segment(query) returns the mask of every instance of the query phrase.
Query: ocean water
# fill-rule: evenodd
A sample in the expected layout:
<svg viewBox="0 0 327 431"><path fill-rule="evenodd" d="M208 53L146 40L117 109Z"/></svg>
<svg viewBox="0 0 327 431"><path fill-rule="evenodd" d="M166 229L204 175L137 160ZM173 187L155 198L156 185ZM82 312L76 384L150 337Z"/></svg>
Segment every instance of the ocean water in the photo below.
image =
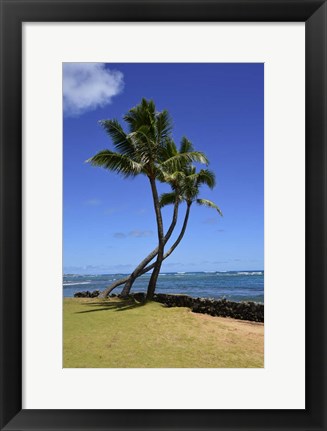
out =
<svg viewBox="0 0 327 431"><path fill-rule="evenodd" d="M226 272L190 272L160 273L157 284L156 293L186 294L193 297L212 298L225 298L232 301L247 301L264 302L264 271L228 271ZM116 280L126 276L126 274L77 275L75 274L65 274L63 278L63 293L64 297L73 297L75 292L86 290L102 290ZM150 274L145 274L139 277L133 285L132 292L146 291L147 286ZM119 294L124 285L116 288L112 293Z"/></svg>

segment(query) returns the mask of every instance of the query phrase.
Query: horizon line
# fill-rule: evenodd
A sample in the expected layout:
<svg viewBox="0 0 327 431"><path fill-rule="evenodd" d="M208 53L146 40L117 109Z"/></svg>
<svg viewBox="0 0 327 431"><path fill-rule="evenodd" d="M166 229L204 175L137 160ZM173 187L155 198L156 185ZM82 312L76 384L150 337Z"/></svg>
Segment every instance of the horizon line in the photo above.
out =
<svg viewBox="0 0 327 431"><path fill-rule="evenodd" d="M164 271L159 273L159 275L162 274L174 274L178 273L182 274L193 273L217 273L238 272L264 272L264 269L243 269L241 270L215 270L207 271L209 270L203 271L205 270L199 271ZM112 272L93 273L87 272L89 273L79 273L69 272L65 272L61 275L65 276L66 275L115 275L119 274L124 275L128 275L131 273L129 272L116 272L110 273ZM145 274L151 274L150 270L149 272Z"/></svg>

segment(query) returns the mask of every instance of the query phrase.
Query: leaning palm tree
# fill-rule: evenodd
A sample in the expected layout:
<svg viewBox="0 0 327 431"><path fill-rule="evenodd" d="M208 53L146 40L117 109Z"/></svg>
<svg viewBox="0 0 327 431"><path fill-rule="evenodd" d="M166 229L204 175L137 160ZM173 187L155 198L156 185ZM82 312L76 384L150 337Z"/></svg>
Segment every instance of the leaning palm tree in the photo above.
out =
<svg viewBox="0 0 327 431"><path fill-rule="evenodd" d="M165 171L170 172L190 162L209 163L204 153L192 151L183 153L172 154L171 148L172 144L171 138L172 122L167 110L158 112L153 101L142 99L141 103L127 112L124 119L128 127L127 133L117 120L106 120L99 122L111 138L116 151L106 150L101 151L87 161L93 165L102 167L127 177L143 174L148 178L150 184L157 224L158 248L156 264L149 280L149 292L154 291L161 266L164 253L164 236L162 215L156 183L157 178L163 178Z"/></svg>
<svg viewBox="0 0 327 431"><path fill-rule="evenodd" d="M177 199L180 202L186 202L186 210L182 227L178 237L170 248L164 255L163 260L169 257L179 244L181 241L185 233L189 217L191 207L193 203L215 209L222 217L222 212L216 204L210 200L199 198L200 188L202 185L206 185L211 189L213 189L215 185L215 176L213 172L207 169L202 169L197 173L195 167L185 166L183 172L179 172L179 184L178 188L172 187L172 192L162 194L160 198L160 206L163 207L170 204L175 204ZM153 263L140 269L135 277L129 276L116 281L108 290L108 295L117 287L125 283L126 283L122 292L122 296L128 295L136 278L146 273L155 267L155 263Z"/></svg>
<svg viewBox="0 0 327 431"><path fill-rule="evenodd" d="M160 207L173 203L178 199L186 202L187 208L181 234L171 249L169 254L167 253L166 257L168 257L177 246L183 237L185 232L191 206L195 202L199 205L205 206L216 209L221 216L223 214L217 205L208 199L203 199L198 197L201 185L205 184L212 188L215 186L215 176L213 172L207 169L201 169L197 174L195 166L185 165L183 171L179 172L179 187L177 191L175 190L169 193L162 194L160 198ZM149 284L146 297L148 299L152 299L154 292ZM161 264L165 257L164 255L162 258Z"/></svg>
<svg viewBox="0 0 327 431"><path fill-rule="evenodd" d="M162 166L158 166L158 180L164 183L168 183L175 192L176 194L174 205L173 215L171 223L164 237L164 245L168 242L173 232L177 222L178 214L178 208L181 201L179 198L179 172L174 165L169 166L165 166L162 170ZM148 256L141 261L129 276L116 280L104 290L100 294L101 297L107 297L114 289L122 284L126 283L121 295L123 297L129 293L132 286L137 277L140 275L142 270L158 255L158 245ZM165 151L166 153L165 158L169 160L178 155L178 153L182 154L194 152L193 144L184 136L181 141L179 151L177 148L173 140L168 140ZM189 164L188 160L180 161L180 169L185 168ZM153 270L154 265L152 267Z"/></svg>

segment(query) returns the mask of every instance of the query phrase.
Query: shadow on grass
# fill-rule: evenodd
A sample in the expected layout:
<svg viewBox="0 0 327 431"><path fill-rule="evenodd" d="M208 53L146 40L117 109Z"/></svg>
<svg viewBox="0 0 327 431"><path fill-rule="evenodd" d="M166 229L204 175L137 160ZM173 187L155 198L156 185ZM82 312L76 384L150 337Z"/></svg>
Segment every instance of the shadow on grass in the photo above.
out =
<svg viewBox="0 0 327 431"><path fill-rule="evenodd" d="M80 314L96 312L101 311L107 311L111 310L118 311L125 311L140 307L145 305L145 303L137 302L133 300L129 300L113 301L112 302L104 300L105 301L103 301L81 304L90 307L99 307L94 309L76 312L75 314Z"/></svg>

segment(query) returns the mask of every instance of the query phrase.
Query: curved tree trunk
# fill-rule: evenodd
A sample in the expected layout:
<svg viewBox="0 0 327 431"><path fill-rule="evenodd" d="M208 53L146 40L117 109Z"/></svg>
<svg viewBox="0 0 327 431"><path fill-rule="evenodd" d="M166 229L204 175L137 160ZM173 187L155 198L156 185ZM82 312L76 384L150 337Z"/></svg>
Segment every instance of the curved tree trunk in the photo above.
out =
<svg viewBox="0 0 327 431"><path fill-rule="evenodd" d="M161 267L163 259L164 251L164 247L163 224L161 211L157 189L155 179L153 178L149 178L153 197L153 200L156 217L157 222L158 240L158 250L157 257L153 271L150 278L147 291L146 300L152 300L155 290L157 281Z"/></svg>
<svg viewBox="0 0 327 431"><path fill-rule="evenodd" d="M174 251L181 241L185 233L188 221L190 210L190 205L188 205L183 224L181 231L178 237L175 242L171 247L164 255L163 260L164 260L171 255L173 251ZM155 263L150 264L152 265L147 266L144 268L142 270L139 274L139 276L144 274L149 271L155 267Z"/></svg>
<svg viewBox="0 0 327 431"><path fill-rule="evenodd" d="M100 293L99 297L101 298L105 298L106 297L117 287L127 282L129 278L129 276L122 278L113 282L113 283Z"/></svg>
<svg viewBox="0 0 327 431"><path fill-rule="evenodd" d="M131 274L126 282L121 294L122 297L126 296L129 294L133 284L137 278L141 275L141 273L146 266L157 255L159 250L159 246L158 246L139 264ZM163 239L163 247L167 243L171 236L176 225L177 221L178 213L179 200L177 197L174 206L173 218L170 226L166 234ZM155 264L152 266L155 267Z"/></svg>
<svg viewBox="0 0 327 431"><path fill-rule="evenodd" d="M134 282L138 275L130 275L127 281L126 282L124 287L121 293L121 297L125 297L128 296ZM139 270L137 274L140 274L140 272Z"/></svg>
<svg viewBox="0 0 327 431"><path fill-rule="evenodd" d="M179 244L184 236L188 221L190 210L190 208L191 204L188 204L182 228L180 233L174 244L171 247L164 255L162 261L169 257ZM124 294L128 295L134 282L137 277L144 274L149 271L155 267L155 263L145 267L140 273L138 273L140 274L128 283L129 287L129 290L126 289L126 293ZM124 289L125 291L125 286Z"/></svg>
<svg viewBox="0 0 327 431"><path fill-rule="evenodd" d="M114 282L104 290L103 290L99 296L104 298L108 296L115 288L125 283L126 283L126 290L125 286L122 292L122 296L128 295L133 284L136 278L140 276L140 272L145 268L145 266L149 264L153 258L155 258L158 252L158 245L133 271L129 276L119 279ZM178 214L179 201L180 200L176 199L174 206L173 218L170 226L164 238L164 243L166 244L170 238L173 232L177 222ZM132 278L133 280L131 283L129 282Z"/></svg>
<svg viewBox="0 0 327 431"><path fill-rule="evenodd" d="M126 283L124 288L125 294L122 293L123 296L129 294L132 286L135 280L140 276L146 273L151 270L155 267L155 263L152 264L142 268L142 269L134 279L130 276L121 279L116 281L111 285L111 289L108 294L117 287L125 283ZM190 209L191 204L188 204L184 219L183 225L180 233L174 244L171 247L164 255L163 260L164 260L171 255L173 251L174 251L181 241L185 233L189 217Z"/></svg>

